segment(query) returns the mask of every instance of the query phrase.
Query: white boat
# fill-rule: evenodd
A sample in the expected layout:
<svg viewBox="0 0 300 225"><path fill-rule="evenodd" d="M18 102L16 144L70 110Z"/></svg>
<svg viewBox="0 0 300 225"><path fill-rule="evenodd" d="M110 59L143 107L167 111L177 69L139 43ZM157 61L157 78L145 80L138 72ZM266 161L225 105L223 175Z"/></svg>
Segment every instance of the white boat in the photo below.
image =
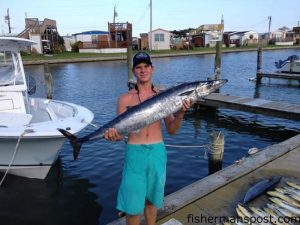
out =
<svg viewBox="0 0 300 225"><path fill-rule="evenodd" d="M277 69L279 69L280 72L285 73L295 73L300 74L300 60L298 56L296 55L291 55L285 60L280 60L277 62L275 62L275 65Z"/></svg>
<svg viewBox="0 0 300 225"><path fill-rule="evenodd" d="M93 119L94 115L90 110L78 105L66 102L47 99L29 97L20 51L29 47L36 43L26 39L7 37L0 37L0 171L24 177L43 179L47 176L48 172L58 156L65 139L56 128L63 128L74 134L86 127Z"/></svg>

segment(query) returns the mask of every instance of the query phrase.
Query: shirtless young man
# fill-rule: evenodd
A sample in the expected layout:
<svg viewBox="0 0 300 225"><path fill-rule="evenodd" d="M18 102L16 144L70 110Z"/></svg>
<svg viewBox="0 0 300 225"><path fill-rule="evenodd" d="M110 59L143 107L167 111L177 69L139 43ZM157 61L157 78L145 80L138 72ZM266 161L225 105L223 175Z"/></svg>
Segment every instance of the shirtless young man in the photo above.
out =
<svg viewBox="0 0 300 225"><path fill-rule="evenodd" d="M165 181L166 177L166 161L167 163L166 150L163 142L162 129L162 121L158 121L142 129L136 133L130 133L128 136L128 142L126 148L125 160L122 179L118 195L117 209L126 213L126 221L128 225L136 225L140 224L140 216L144 211L145 220L147 225L154 225L156 221L157 208L161 208L163 203ZM153 87L152 81L152 77L154 70L150 56L144 52L138 52L133 59L133 72L136 77L137 82L136 87L120 97L118 102L117 113L120 114L126 111L128 107L135 106L157 94L160 91ZM179 129L186 110L191 106L190 101L184 100L182 109L178 112L176 118L172 115L164 119L165 126L169 134L175 134ZM113 128L106 130L105 138L111 141L121 140L123 137Z"/></svg>

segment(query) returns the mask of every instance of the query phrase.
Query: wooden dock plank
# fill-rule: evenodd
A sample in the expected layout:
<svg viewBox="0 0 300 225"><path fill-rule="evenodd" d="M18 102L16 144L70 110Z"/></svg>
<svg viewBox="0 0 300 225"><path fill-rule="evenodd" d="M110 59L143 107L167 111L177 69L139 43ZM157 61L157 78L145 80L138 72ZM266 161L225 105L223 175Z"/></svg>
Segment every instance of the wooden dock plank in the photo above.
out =
<svg viewBox="0 0 300 225"><path fill-rule="evenodd" d="M169 214L158 222L157 225L167 221L171 218L174 218L184 224L214 224L219 221L212 223L206 221L209 217L214 218L218 218L226 216L236 216L235 208L243 199L246 192L256 182L271 176L283 176L282 180L278 186L283 186L286 180L299 180L300 174L300 166L299 162L300 158L300 134L297 137L299 143L297 147L289 150L272 160L269 158L268 162L264 164L259 163L255 169L227 182L219 188L215 189L206 195L201 196L196 200L186 205L180 209ZM262 207L268 201L266 195L261 196L247 205ZM280 150L277 148L275 149L271 146L264 150L268 152ZM289 148L289 139L287 142L281 145L282 148ZM230 168L226 168L222 173L229 174ZM253 156L246 158L243 164L253 157ZM198 215L198 219L202 217L202 221L196 221ZM194 220L193 222L189 214L193 215ZM232 165L239 170L238 165ZM195 210L195 205L198 206L198 211ZM210 176L214 178L215 174ZM259 157L255 159L261 158L261 154ZM202 184L198 187L201 188Z"/></svg>
<svg viewBox="0 0 300 225"><path fill-rule="evenodd" d="M292 73L286 73L272 72L274 73L266 72L258 72L257 75L257 77L265 77L270 78L285 79L300 80L300 74Z"/></svg>
<svg viewBox="0 0 300 225"><path fill-rule="evenodd" d="M213 93L204 98L204 100L196 103L207 106L215 107L226 108L254 113L261 114L289 119L296 120L300 120L300 105L280 102L272 101L261 99L246 98L235 96L224 95Z"/></svg>

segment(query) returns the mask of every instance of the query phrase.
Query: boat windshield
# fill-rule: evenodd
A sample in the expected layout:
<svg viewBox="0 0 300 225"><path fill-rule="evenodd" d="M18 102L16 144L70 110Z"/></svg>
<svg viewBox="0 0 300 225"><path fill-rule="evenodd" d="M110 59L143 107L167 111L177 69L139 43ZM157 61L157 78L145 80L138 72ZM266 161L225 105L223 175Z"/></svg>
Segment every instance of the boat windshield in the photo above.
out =
<svg viewBox="0 0 300 225"><path fill-rule="evenodd" d="M19 60L18 55L16 52L6 51L1 51L0 54L0 86L9 86L20 85L24 85L24 82L22 74L22 68Z"/></svg>

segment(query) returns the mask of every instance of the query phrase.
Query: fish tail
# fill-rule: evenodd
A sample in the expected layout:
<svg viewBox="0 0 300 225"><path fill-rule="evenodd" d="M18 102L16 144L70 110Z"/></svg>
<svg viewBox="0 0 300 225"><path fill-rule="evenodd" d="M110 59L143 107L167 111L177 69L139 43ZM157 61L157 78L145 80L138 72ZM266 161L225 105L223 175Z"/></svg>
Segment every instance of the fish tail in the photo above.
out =
<svg viewBox="0 0 300 225"><path fill-rule="evenodd" d="M74 135L67 131L63 129L58 128L58 132L59 131L67 138L68 138L73 148L73 155L75 161L78 157L82 144L82 142Z"/></svg>

